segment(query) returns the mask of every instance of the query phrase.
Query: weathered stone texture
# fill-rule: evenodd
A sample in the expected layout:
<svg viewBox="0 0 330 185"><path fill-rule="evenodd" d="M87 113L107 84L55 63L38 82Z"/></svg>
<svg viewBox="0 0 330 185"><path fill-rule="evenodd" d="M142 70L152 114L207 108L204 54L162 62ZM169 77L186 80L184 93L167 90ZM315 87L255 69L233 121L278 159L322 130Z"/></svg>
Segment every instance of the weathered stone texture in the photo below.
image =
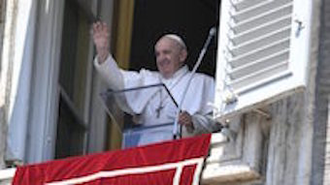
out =
<svg viewBox="0 0 330 185"><path fill-rule="evenodd" d="M327 125L326 134L327 136L326 141L325 158L324 156L325 161L324 162L325 166L323 180L324 184L330 184L330 123L329 118L330 112L329 107L330 109L330 103L328 106L328 116Z"/></svg>
<svg viewBox="0 0 330 185"><path fill-rule="evenodd" d="M312 171L311 184L330 184L330 130L329 111L330 77L330 36L330 1L324 0L322 2L320 17L321 21L320 32L319 39L320 37L319 50L319 61L317 71L316 86L316 99L315 104L313 144Z"/></svg>
<svg viewBox="0 0 330 185"><path fill-rule="evenodd" d="M271 185L291 185L296 184L295 179L297 169L298 159L299 161L298 155L300 139L302 133L301 126L302 118L301 113L302 115L301 107L303 107L303 93L293 95L286 99L280 101L272 105L270 109L272 116L271 126L269 140L268 157L267 166L266 183L264 184Z"/></svg>
<svg viewBox="0 0 330 185"><path fill-rule="evenodd" d="M7 1L3 0L0 0L0 56L2 55L3 41L4 31L5 15L5 2ZM1 66L2 66L0 61L0 74L1 72L1 68L2 70Z"/></svg>
<svg viewBox="0 0 330 185"><path fill-rule="evenodd" d="M5 140L6 142L6 124L4 120L4 107L3 103L0 103L0 169L4 168L5 167L4 162ZM4 32L5 14L5 5L6 1L4 0L0 0L0 58L2 55L2 51ZM2 71L2 69L1 58L0 60L0 75ZM4 98L5 97L0 95L0 98ZM2 100L0 102L4 102L6 101Z"/></svg>
<svg viewBox="0 0 330 185"><path fill-rule="evenodd" d="M4 116L3 107L0 107L0 169L2 169L5 167L4 160L4 156L5 146L6 136L5 138L6 134L5 123L3 122L4 118Z"/></svg>

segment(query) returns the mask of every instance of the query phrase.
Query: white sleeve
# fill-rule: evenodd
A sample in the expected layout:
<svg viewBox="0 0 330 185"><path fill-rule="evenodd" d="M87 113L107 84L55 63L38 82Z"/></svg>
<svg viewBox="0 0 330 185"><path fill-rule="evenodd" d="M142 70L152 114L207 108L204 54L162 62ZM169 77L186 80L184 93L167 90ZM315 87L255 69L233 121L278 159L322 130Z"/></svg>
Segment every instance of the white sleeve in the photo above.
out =
<svg viewBox="0 0 330 185"><path fill-rule="evenodd" d="M157 79L154 74L148 70L141 69L140 72L132 71L128 71L120 69L115 61L110 54L107 59L100 65L96 56L94 62L94 66L101 76L107 83L110 89L115 90L121 90L130 88L139 87L143 86L147 84L155 84ZM140 114L148 102L150 98L157 89L148 90L148 93L143 93L143 90L139 91L133 91L116 95L116 100L121 109L126 112L132 114Z"/></svg>
<svg viewBox="0 0 330 185"><path fill-rule="evenodd" d="M124 89L124 77L121 71L122 71L118 66L115 61L111 55L109 55L105 61L101 64L99 64L98 58L97 56L94 60L94 66L101 76L106 82L111 89L116 90Z"/></svg>
<svg viewBox="0 0 330 185"><path fill-rule="evenodd" d="M97 56L94 60L94 65L97 70L101 76L107 83L112 90L119 90L127 88L138 87L145 85L147 79L154 79L151 77L149 77L153 74L148 70L143 69L138 72L136 71L130 71L124 70L119 68L116 62L110 54L107 59L101 64L99 64Z"/></svg>
<svg viewBox="0 0 330 185"><path fill-rule="evenodd" d="M192 114L192 121L194 129L193 130L189 129L187 129L188 134L191 135L196 135L206 133L210 133L221 130L222 126L214 121L212 117L212 109L208 104L208 103L213 102L214 96L214 90L215 88L214 79L205 75L203 75L203 86L201 86L203 92L201 95L202 97L200 110L197 112Z"/></svg>
<svg viewBox="0 0 330 185"><path fill-rule="evenodd" d="M192 120L194 128L194 129L192 132L193 135L205 133L210 133L218 131L222 128L222 126L216 122L210 117L206 116L208 115L195 114L193 115L192 116ZM209 116L211 116L210 114Z"/></svg>
<svg viewBox="0 0 330 185"><path fill-rule="evenodd" d="M109 55L105 61L101 64L100 65L97 56L94 60L94 65L96 69L101 76L104 81L106 82L110 89L115 90L121 90L125 88L124 80L125 72L124 70L120 69L111 55ZM116 101L118 106L125 112L131 114L134 112L129 104L128 104L126 96L122 96L126 94L117 94L115 100Z"/></svg>

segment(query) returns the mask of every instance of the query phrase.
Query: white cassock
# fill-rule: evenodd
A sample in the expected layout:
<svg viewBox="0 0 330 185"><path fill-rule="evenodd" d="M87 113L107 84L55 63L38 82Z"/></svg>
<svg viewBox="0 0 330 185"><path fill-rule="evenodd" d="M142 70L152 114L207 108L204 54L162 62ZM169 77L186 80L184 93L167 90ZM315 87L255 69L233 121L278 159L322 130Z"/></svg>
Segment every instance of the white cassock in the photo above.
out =
<svg viewBox="0 0 330 185"><path fill-rule="evenodd" d="M189 79L192 74L189 70L187 66L181 68L169 79L163 78L159 72L142 69L138 72L134 71L126 71L119 68L112 56L109 56L103 64L99 65L97 58L94 60L94 64L99 73L113 90L119 90L164 83L177 103L181 103L183 97L182 111L187 111L192 117L192 121L194 126L194 130L187 130L184 126L182 129L182 134L184 137L198 134L211 132L216 130L220 127L205 115L212 113L212 107L207 104L213 102L214 96L214 79L204 74L198 73L195 74L188 88L185 97L183 94L188 83ZM171 139L173 138L173 123L175 119L177 108L164 88L160 87L149 88L125 93L126 101L125 103L126 111L135 116L136 122L148 126L161 125L171 123L167 126L158 129L154 128L144 134L139 138L138 145L148 144Z"/></svg>

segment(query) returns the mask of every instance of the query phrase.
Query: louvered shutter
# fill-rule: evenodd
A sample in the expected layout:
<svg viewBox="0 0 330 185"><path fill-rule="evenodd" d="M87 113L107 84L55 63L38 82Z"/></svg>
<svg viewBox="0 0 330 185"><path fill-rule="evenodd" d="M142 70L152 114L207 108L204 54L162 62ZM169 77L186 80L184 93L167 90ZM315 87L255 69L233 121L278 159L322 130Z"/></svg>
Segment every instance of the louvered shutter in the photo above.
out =
<svg viewBox="0 0 330 185"><path fill-rule="evenodd" d="M217 118L225 117L232 114L260 106L260 105L271 102L297 90L302 89L306 86L306 69L309 59L309 43L311 11L311 2L302 0L222 0L217 65L216 88L215 107L216 105L215 116Z"/></svg>

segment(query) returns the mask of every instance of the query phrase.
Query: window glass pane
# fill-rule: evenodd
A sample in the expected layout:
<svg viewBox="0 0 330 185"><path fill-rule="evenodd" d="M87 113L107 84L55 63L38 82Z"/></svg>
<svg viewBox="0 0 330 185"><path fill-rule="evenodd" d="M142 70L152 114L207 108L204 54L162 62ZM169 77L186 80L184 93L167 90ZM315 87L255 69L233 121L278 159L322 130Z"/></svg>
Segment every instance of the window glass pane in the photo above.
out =
<svg viewBox="0 0 330 185"><path fill-rule="evenodd" d="M87 124L85 120L85 110L87 105L86 100L86 95L90 89L87 86L88 77L87 73L89 68L89 43L90 39L89 30L89 25L88 20L78 5L72 0L67 0L65 3L64 18L62 38L61 58L59 82L60 92L59 113L57 131L56 151L55 154L56 158L60 158L75 155L80 155L85 153L86 143Z"/></svg>

